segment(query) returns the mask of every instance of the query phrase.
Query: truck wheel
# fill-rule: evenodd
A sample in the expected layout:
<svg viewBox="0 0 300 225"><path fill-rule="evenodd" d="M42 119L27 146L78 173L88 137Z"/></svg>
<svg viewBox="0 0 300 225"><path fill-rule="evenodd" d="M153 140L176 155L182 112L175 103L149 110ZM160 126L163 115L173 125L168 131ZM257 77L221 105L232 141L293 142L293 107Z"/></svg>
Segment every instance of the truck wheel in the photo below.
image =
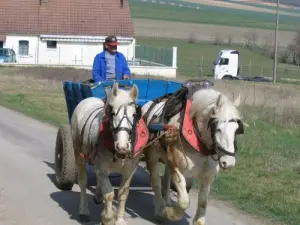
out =
<svg viewBox="0 0 300 225"><path fill-rule="evenodd" d="M70 125L63 125L59 127L57 134L55 150L55 165L56 185L57 187L62 190L71 190L76 180L76 174L77 176L76 169L75 158L72 141Z"/></svg>
<svg viewBox="0 0 300 225"><path fill-rule="evenodd" d="M193 178L189 177L185 177L186 181L186 189L188 193L189 193L192 187L193 183ZM172 190L175 192L177 192L176 188L172 181L171 180L171 185L170 185Z"/></svg>

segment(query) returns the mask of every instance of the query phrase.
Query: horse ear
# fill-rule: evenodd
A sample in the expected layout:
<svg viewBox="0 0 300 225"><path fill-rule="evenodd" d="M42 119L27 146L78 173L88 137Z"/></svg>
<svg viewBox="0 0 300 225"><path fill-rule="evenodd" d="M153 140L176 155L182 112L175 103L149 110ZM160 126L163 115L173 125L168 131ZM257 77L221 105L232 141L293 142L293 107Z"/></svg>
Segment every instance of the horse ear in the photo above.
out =
<svg viewBox="0 0 300 225"><path fill-rule="evenodd" d="M211 119L212 118L213 118L216 113L216 109L215 106L213 106L210 111L209 114Z"/></svg>
<svg viewBox="0 0 300 225"><path fill-rule="evenodd" d="M215 110L219 110L222 106L224 102L223 103L224 99L222 94L219 94L218 98L215 105Z"/></svg>
<svg viewBox="0 0 300 225"><path fill-rule="evenodd" d="M117 96L118 90L118 83L116 83L118 82L114 83L112 90L112 92L113 96Z"/></svg>
<svg viewBox="0 0 300 225"><path fill-rule="evenodd" d="M240 92L237 98L237 99L234 100L233 104L235 107L239 107L241 102L241 101Z"/></svg>
<svg viewBox="0 0 300 225"><path fill-rule="evenodd" d="M132 98L136 100L138 96L138 89L136 85L134 84L130 94Z"/></svg>

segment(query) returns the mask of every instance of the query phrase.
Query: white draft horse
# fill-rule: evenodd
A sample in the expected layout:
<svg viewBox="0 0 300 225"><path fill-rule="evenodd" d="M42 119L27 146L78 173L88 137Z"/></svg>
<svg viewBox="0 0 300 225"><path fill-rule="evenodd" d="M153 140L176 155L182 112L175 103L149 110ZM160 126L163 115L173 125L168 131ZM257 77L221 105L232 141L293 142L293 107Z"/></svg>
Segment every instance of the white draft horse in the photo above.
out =
<svg viewBox="0 0 300 225"><path fill-rule="evenodd" d="M155 220L178 220L182 218L190 202L188 193L186 189L186 182L185 177L199 178L200 182L198 197L198 204L196 213L193 219L193 225L206 225L205 217L209 193L211 185L220 168L229 169L235 166L236 162L236 135L243 134L244 130L240 114L237 108L240 104L240 96L232 103L224 94L212 89L201 89L192 94L192 98L187 98L183 110L171 117L166 124L175 126L179 131L180 136L171 146L166 144L163 139L151 145L144 149L145 158L150 175L151 183L154 192L155 216ZM163 109L167 98L159 101L151 107L153 101L146 103L142 108L142 114L147 125L152 122L157 123L161 117ZM177 204L171 207L170 198L170 183L171 179L175 186L177 193ZM165 173L161 184L158 168L159 160L166 164ZM175 106L170 108L174 110Z"/></svg>
<svg viewBox="0 0 300 225"><path fill-rule="evenodd" d="M100 197L104 199L105 205L101 218L102 224L109 225L126 225L124 218L125 210L125 205L128 195L132 177L137 167L139 159L139 149L142 145L147 143L148 137L148 131L146 126L141 119L141 108L137 105L138 89L136 85L128 91L119 88L118 83L115 83L107 99L107 103L98 98L92 97L85 99L78 104L74 111L71 121L71 130L78 176L78 181L81 191L80 195L79 218L82 221L89 221L90 211L89 213L86 191L87 182L86 163L92 165L96 175L97 183L94 199L96 203L100 203ZM119 207L116 216L113 210L114 191L109 179L109 173L121 173L122 179L118 193Z"/></svg>

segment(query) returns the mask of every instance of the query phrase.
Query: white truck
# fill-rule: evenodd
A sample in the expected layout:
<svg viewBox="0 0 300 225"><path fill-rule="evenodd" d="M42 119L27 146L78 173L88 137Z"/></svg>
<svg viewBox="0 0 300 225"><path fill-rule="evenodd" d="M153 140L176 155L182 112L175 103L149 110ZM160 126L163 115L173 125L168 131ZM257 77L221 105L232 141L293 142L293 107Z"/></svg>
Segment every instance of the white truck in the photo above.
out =
<svg viewBox="0 0 300 225"><path fill-rule="evenodd" d="M231 50L225 49L227 50L220 50L215 59L213 63L212 71L213 73L214 79L232 79L236 78L236 80L239 73L239 52L236 50Z"/></svg>

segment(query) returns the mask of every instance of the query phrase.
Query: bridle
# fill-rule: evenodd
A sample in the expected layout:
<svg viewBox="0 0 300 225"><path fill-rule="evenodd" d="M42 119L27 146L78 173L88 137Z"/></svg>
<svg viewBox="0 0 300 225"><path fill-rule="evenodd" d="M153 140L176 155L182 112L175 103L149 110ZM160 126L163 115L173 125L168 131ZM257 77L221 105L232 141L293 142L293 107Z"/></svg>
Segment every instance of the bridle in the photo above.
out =
<svg viewBox="0 0 300 225"><path fill-rule="evenodd" d="M242 121L238 119L237 120L233 119L229 120L228 122L232 123L233 122L238 123L238 128L235 133L234 144L234 151L233 153L228 151L221 146L217 141L216 138L217 126L218 122L215 118L211 118L208 123L208 125L207 129L211 128L211 137L213 142L212 149L212 150L214 154L218 154L218 158L216 160L212 155L212 157L215 161L219 161L221 157L219 153L220 152L224 153L226 155L234 157L236 156L237 148L236 134L237 135L244 134L244 129Z"/></svg>
<svg viewBox="0 0 300 225"><path fill-rule="evenodd" d="M210 150L210 154L213 159L213 160L218 161L220 160L221 156L219 153L220 152L224 153L226 155L236 157L237 147L236 135L244 134L244 129L242 121L238 119L237 120L233 119L232 119L227 122L234 122L238 123L238 128L235 133L234 144L234 151L233 153L228 151L221 146L217 141L216 138L217 126L218 122L215 118L211 118L208 122L207 129L211 128L211 133L212 143L213 141L212 147ZM193 124L195 131L196 134L199 140L201 140L201 134L196 123L195 119L193 119ZM218 157L219 158L214 158L213 155L216 155L217 153Z"/></svg>
<svg viewBox="0 0 300 225"><path fill-rule="evenodd" d="M141 111L141 107L134 102L133 101L127 104L124 104L120 106L119 107L115 113L112 111L113 107L108 103L105 110L105 113L108 118L109 122L109 128L112 133L114 141L117 137L117 133L121 131L126 131L128 134L130 139L131 145L130 153L131 152L130 158L131 157L133 156L133 151L136 138L136 125L140 119L141 117L142 112ZM113 121L113 117L118 115L119 114L122 107L124 108L124 113L120 121L116 127L114 127ZM129 106L134 106L136 110L133 116L133 120L132 123L128 116L127 110ZM121 126L123 120L127 121L128 124L130 124L130 128Z"/></svg>

